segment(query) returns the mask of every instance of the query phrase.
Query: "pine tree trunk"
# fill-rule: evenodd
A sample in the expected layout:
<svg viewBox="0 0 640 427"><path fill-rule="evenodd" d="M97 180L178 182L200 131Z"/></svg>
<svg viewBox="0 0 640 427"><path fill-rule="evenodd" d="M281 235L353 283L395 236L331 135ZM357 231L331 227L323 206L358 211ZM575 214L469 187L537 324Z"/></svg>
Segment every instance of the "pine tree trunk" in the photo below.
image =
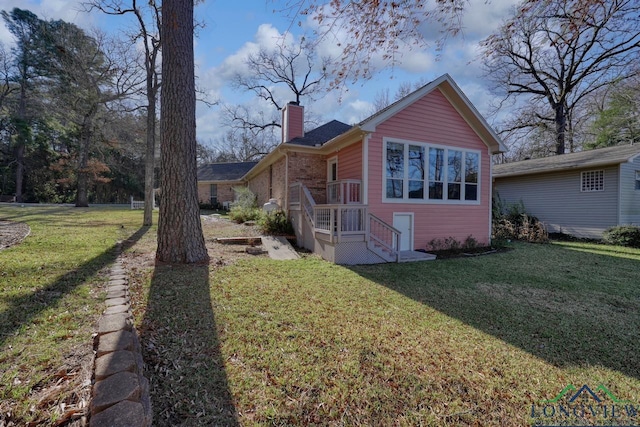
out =
<svg viewBox="0 0 640 427"><path fill-rule="evenodd" d="M202 232L197 194L195 112L195 91L193 37L193 0L164 0L162 7L162 49L161 130L161 185L162 197L158 227L158 246L156 256L156 261L170 263L195 263L209 260Z"/></svg>
<svg viewBox="0 0 640 427"><path fill-rule="evenodd" d="M156 113L156 100L155 89L150 87L147 83L147 98L148 102L146 126L146 142L145 165L145 198L143 220L143 226L151 226L153 223L154 190L155 149Z"/></svg>
<svg viewBox="0 0 640 427"><path fill-rule="evenodd" d="M89 151L91 136L91 128L93 120L91 116L85 116L82 128L80 132L79 163L77 173L77 190L75 207L88 207L88 197L89 175L88 167Z"/></svg>
<svg viewBox="0 0 640 427"><path fill-rule="evenodd" d="M18 112L18 127L17 144L15 152L16 156L16 172L15 181L16 187L15 192L16 202L20 203L23 202L23 192L22 194L24 175L24 155L26 150L26 146L28 138L27 122L26 117L26 83L21 80L20 87L20 94Z"/></svg>

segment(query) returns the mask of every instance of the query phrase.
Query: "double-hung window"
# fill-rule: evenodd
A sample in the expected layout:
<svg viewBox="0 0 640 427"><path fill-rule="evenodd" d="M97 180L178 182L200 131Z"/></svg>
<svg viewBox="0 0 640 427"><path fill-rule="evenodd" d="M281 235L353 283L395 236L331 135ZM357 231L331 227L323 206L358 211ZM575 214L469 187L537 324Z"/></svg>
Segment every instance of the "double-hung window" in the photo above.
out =
<svg viewBox="0 0 640 427"><path fill-rule="evenodd" d="M640 171L635 171L635 188L636 190L640 190Z"/></svg>
<svg viewBox="0 0 640 427"><path fill-rule="evenodd" d="M386 163L386 172L385 181L386 189L385 200L390 201L408 200L416 202L423 201L444 202L466 202L473 203L479 201L479 182L480 152L456 148L437 146L428 144L391 141L387 141L385 145Z"/></svg>

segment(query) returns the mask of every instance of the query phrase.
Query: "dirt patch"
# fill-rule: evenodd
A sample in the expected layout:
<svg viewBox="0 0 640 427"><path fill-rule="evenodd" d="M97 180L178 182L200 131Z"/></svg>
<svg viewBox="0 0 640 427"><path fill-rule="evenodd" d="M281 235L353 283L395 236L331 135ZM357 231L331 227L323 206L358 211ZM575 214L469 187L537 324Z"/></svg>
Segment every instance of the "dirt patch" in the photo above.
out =
<svg viewBox="0 0 640 427"><path fill-rule="evenodd" d="M6 221L0 220L0 250L5 249L20 243L30 232L30 228L27 224L18 222Z"/></svg>

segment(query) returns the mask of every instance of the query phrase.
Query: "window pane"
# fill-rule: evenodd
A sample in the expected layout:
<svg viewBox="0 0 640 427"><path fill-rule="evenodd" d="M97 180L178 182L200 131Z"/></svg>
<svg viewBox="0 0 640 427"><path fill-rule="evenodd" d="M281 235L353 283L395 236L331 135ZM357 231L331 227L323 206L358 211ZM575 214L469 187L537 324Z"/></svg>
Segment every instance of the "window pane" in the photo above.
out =
<svg viewBox="0 0 640 427"><path fill-rule="evenodd" d="M636 190L640 190L640 171L636 171L635 174L635 188Z"/></svg>
<svg viewBox="0 0 640 427"><path fill-rule="evenodd" d="M399 143L393 143L389 142L391 143L387 143L387 166L386 166L388 178L404 178L404 145Z"/></svg>
<svg viewBox="0 0 640 427"><path fill-rule="evenodd" d="M449 183L448 186L448 199L451 200L460 200L460 193L461 185L457 183Z"/></svg>
<svg viewBox="0 0 640 427"><path fill-rule="evenodd" d="M477 153L466 153L465 158L465 182L470 183L478 183L478 169L479 157Z"/></svg>
<svg viewBox="0 0 640 427"><path fill-rule="evenodd" d="M477 184L465 184L465 200L477 200Z"/></svg>
<svg viewBox="0 0 640 427"><path fill-rule="evenodd" d="M423 199L424 197L424 181L409 181L409 198L414 199Z"/></svg>
<svg viewBox="0 0 640 427"><path fill-rule="evenodd" d="M439 182L430 182L429 185L429 199L440 200L444 199L443 198L443 183Z"/></svg>
<svg viewBox="0 0 640 427"><path fill-rule="evenodd" d="M590 171L582 172L581 175L582 182L581 183L581 192L604 191L604 173L603 169L598 171Z"/></svg>
<svg viewBox="0 0 640 427"><path fill-rule="evenodd" d="M462 166L462 152L453 150L448 150L448 182L461 182Z"/></svg>
<svg viewBox="0 0 640 427"><path fill-rule="evenodd" d="M399 179L387 179L387 183L386 196L388 198L403 198L403 181Z"/></svg>
<svg viewBox="0 0 640 427"><path fill-rule="evenodd" d="M443 181L443 169L444 149L429 148L429 181Z"/></svg>
<svg viewBox="0 0 640 427"><path fill-rule="evenodd" d="M424 147L412 145L409 145L409 179L414 180L423 180L425 176L424 171Z"/></svg>

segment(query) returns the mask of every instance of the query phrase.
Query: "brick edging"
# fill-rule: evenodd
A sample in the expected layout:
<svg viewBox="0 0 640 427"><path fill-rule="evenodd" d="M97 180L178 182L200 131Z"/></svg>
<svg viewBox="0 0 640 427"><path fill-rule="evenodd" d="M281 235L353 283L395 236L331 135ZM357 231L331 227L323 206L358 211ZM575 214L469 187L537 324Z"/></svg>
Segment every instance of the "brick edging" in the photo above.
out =
<svg viewBox="0 0 640 427"><path fill-rule="evenodd" d="M92 393L90 407L90 427L138 426L143 427L151 426L152 414L149 392L149 383L143 374L143 362L139 338L133 325L129 294L128 279L119 257L111 268L107 287L106 308L98 323L97 335L94 342L95 357Z"/></svg>

